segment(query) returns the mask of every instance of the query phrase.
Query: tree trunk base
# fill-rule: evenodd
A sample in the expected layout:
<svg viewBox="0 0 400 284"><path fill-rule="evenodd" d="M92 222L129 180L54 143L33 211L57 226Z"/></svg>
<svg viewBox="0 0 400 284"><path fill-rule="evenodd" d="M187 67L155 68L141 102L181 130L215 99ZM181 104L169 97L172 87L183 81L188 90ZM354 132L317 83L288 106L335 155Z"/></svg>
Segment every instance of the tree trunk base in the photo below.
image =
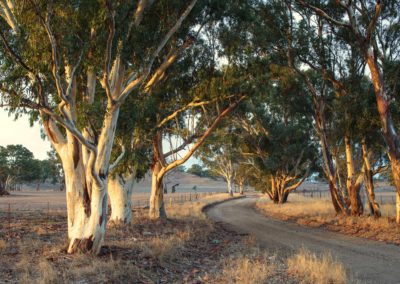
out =
<svg viewBox="0 0 400 284"><path fill-rule="evenodd" d="M396 200L396 221L399 225L400 223L400 193L398 192L397 191Z"/></svg>

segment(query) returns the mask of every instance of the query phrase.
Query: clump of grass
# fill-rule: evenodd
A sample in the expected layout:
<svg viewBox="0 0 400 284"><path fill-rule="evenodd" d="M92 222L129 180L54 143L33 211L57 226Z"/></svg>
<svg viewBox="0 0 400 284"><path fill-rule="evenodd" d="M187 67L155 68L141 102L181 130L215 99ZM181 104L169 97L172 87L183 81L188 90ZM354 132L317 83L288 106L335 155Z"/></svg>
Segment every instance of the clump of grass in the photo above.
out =
<svg viewBox="0 0 400 284"><path fill-rule="evenodd" d="M239 254L238 256L229 258L224 262L222 274L220 281L224 283L234 283L249 284L266 283L266 281L273 273L275 269L274 265L268 263L268 255L264 253L259 253L261 254L251 255Z"/></svg>
<svg viewBox="0 0 400 284"><path fill-rule="evenodd" d="M55 268L49 261L44 258L40 258L37 263L30 255L23 254L20 260L16 266L20 273L20 277L19 282L22 283L38 283L43 284L58 283L62 282L60 277L59 277Z"/></svg>
<svg viewBox="0 0 400 284"><path fill-rule="evenodd" d="M177 259L179 255L179 251L187 240L191 237L191 232L188 228L188 230L175 232L174 234L168 237L157 237L159 236L153 238L147 242L143 243L141 249L143 255L152 258L157 259L161 262L169 261L172 260Z"/></svg>
<svg viewBox="0 0 400 284"><path fill-rule="evenodd" d="M334 259L330 253L324 253L323 255L319 256L305 249L301 249L298 253L288 258L287 262L288 268L289 273L293 274L299 279L300 283L305 283L336 284L342 284L347 283L348 276L343 264Z"/></svg>
<svg viewBox="0 0 400 284"><path fill-rule="evenodd" d="M44 259L40 261L38 265L39 274L38 283L47 284L53 283L57 283L59 279L56 271L53 265L46 260L44 260Z"/></svg>
<svg viewBox="0 0 400 284"><path fill-rule="evenodd" d="M71 264L73 274L68 277L74 279L74 282L83 283L106 283L111 281L118 282L124 282L138 274L136 266L128 261L120 260L116 260L111 256L105 259L101 259L93 257L80 256L73 261L75 262Z"/></svg>

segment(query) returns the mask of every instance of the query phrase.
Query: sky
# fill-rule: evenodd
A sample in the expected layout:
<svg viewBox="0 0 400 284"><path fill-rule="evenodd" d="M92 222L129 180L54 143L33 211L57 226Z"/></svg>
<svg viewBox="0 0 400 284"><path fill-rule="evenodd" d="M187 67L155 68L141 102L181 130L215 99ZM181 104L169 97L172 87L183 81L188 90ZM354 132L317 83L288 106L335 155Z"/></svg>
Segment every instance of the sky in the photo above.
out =
<svg viewBox="0 0 400 284"><path fill-rule="evenodd" d="M50 141L41 139L40 131L40 127L37 122L33 127L30 127L29 120L27 116L20 117L19 119L15 121L13 116L9 117L7 112L0 108L0 146L6 146L10 144L20 144L27 148L33 153L35 158L42 160L47 158L47 153L50 149Z"/></svg>
<svg viewBox="0 0 400 284"><path fill-rule="evenodd" d="M35 158L40 160L47 159L47 153L51 148L50 143L47 139L45 140L42 139L40 133L40 127L39 123L35 123L34 127L30 127L28 116L21 116L18 120L14 120L13 116L9 117L7 112L0 108L0 128L1 132L0 139L0 146L6 146L12 144L20 144L27 148L33 153ZM201 163L192 156L183 166L188 167L195 163ZM165 144L166 152L168 149L167 143ZM182 154L185 152L183 150Z"/></svg>

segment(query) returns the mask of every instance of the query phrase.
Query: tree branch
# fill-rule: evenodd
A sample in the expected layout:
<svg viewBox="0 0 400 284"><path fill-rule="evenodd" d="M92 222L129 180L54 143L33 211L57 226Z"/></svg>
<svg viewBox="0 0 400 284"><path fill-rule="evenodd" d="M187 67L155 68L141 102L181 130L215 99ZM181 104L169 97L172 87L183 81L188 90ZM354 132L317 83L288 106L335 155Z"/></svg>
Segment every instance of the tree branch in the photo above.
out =
<svg viewBox="0 0 400 284"><path fill-rule="evenodd" d="M243 101L246 97L247 96L243 96L239 98L239 100L232 104L220 113L215 119L213 123L203 134L200 138L190 149L186 155L182 158L171 163L165 167L162 168L159 174L160 178L161 177L166 173L176 167L186 162L193 154L204 142L206 139L214 130L218 125L222 119L237 107L241 101Z"/></svg>
<svg viewBox="0 0 400 284"><path fill-rule="evenodd" d="M314 6L307 3L303 0L294 0L302 6L308 8L312 10L318 15L322 17L335 25L344 27L348 28L352 27L348 24L350 23L343 22L336 20L328 15L326 12L319 8Z"/></svg>
<svg viewBox="0 0 400 284"><path fill-rule="evenodd" d="M110 81L111 60L112 54L112 47L115 34L115 13L112 8L112 5L110 1L106 1L107 8L109 15L109 32L106 45L105 54L105 61L104 70L103 83L109 103L109 104L113 104L112 91L111 92ZM117 57L116 61L119 60L117 55Z"/></svg>
<svg viewBox="0 0 400 284"><path fill-rule="evenodd" d="M120 162L123 158L126 152L126 149L124 145L122 143L121 145L121 152L120 154L114 162L110 165L109 170L110 172L117 167Z"/></svg>
<svg viewBox="0 0 400 284"><path fill-rule="evenodd" d="M160 43L150 58L149 62L142 72L142 74L137 77L133 74L128 76L127 82L128 82L118 99L118 104L125 100L128 95L144 81L146 80L150 73L155 60L158 56L161 51L170 39L177 31L181 26L183 22L187 17L197 2L199 0L192 0L191 2L184 12L180 17L175 24L169 31L164 38Z"/></svg>

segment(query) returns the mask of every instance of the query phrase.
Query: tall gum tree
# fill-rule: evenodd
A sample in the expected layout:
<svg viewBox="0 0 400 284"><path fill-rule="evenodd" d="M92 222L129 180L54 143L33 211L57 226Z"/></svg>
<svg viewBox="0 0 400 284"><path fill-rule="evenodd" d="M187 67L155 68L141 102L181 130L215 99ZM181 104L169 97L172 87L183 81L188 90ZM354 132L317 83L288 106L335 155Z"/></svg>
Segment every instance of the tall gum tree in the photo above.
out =
<svg viewBox="0 0 400 284"><path fill-rule="evenodd" d="M393 180L397 191L396 198L396 221L400 224L400 139L393 120L390 109L390 103L397 89L398 80L390 80L394 72L390 72L390 65L398 61L399 51L399 38L398 17L397 12L400 7L399 1L370 1L372 2L341 0L336 2L334 6L328 5L328 1L322 1L312 4L308 1L300 0L295 0L298 4L323 18L345 34L350 36L345 37L345 41L350 45L356 44L369 69L370 77L375 92L376 104L380 119L382 133L386 144L391 165ZM397 71L394 75L398 77Z"/></svg>
<svg viewBox="0 0 400 284"><path fill-rule="evenodd" d="M304 121L300 122L293 113L288 117L286 121L275 120L279 115L269 112L274 119L269 118L268 115L261 114L266 111L259 107L258 114L253 113L249 122L245 123L241 123L242 126L246 125L245 129L244 140L241 146L241 155L247 159L247 175L249 184L253 186L256 190L266 193L275 204L282 204L287 202L290 193L296 190L304 181L308 177L310 172L314 169L313 165L316 151L315 146L310 139L309 124ZM307 123L309 127L304 127ZM253 128L256 130L249 132Z"/></svg>
<svg viewBox="0 0 400 284"><path fill-rule="evenodd" d="M235 117L221 125L221 127L215 131L205 144L201 148L196 155L202 162L203 165L212 172L214 176L222 177L226 181L227 189L227 193L231 196L233 196L235 189L235 184L238 185L242 194L245 181L245 176L239 174L238 169L241 161L241 157L239 149L240 134L241 134L240 128L237 126Z"/></svg>
<svg viewBox="0 0 400 284"><path fill-rule="evenodd" d="M206 25L200 39L196 41L194 48L188 49L189 55L182 56L183 60L174 66L163 85L163 88L154 89L155 104L162 103L164 112L156 113L153 120L157 123L153 134L152 188L150 200L150 219L166 218L164 200L163 179L167 173L186 162L210 136L217 128L223 119L230 114L249 93L251 82L245 70L238 66L227 64L220 67L217 61L218 49L218 39L216 35L217 23L213 22ZM167 105L164 98L170 96L175 93L174 98ZM189 65L194 67L181 72L190 61L195 61ZM178 72L179 76L171 76L174 72Z"/></svg>
<svg viewBox="0 0 400 284"><path fill-rule="evenodd" d="M120 134L126 138L123 143L126 149L136 154L122 158L124 167L120 165L116 171L110 175L110 185L113 189L109 193L113 212L120 212L116 215L112 213L111 220L115 223L124 223L131 220L131 216L129 212L132 188L132 179L140 179L144 174L144 167L149 165L149 155L155 156L151 153L156 151L151 135L156 136L159 127L172 119L176 120L181 112L187 111L194 107L205 107L208 103L198 98L189 103L191 97L184 100L179 99L179 93L175 89L176 80L170 78L183 78L177 85L185 85L186 90L190 89L191 83L197 79L198 65L203 65L208 62L207 55L209 48L204 42L204 27L211 26L218 22L226 13L228 2L208 1L197 18L198 25L191 24L180 29L181 39L171 42L176 47L171 49L167 55L168 60L164 61L148 82L139 91L138 101L129 103L129 105L138 106L143 97L152 98L147 100L147 107L142 105L140 111L142 123L138 122L138 115L132 119L128 120ZM135 135L125 135L124 131L130 133L133 123L141 130L140 138ZM169 93L165 97L157 98L160 92ZM131 168L141 169L133 175L131 170L125 170ZM171 93L163 90L169 88L168 84L173 85ZM138 144L142 145L140 150L131 147ZM147 156L137 154L143 152L146 147ZM114 150L115 156L118 156L118 152ZM170 66L178 66L172 70ZM143 160L137 160L138 155ZM113 211L113 205L117 207ZM153 167L156 171L158 167Z"/></svg>
<svg viewBox="0 0 400 284"><path fill-rule="evenodd" d="M163 81L166 76L168 68L178 59L179 55L185 51L193 42L195 38L190 37L182 44L174 49L168 54L168 58L157 71L141 91L141 96L128 103L129 109L123 110L125 118L117 130L117 135L121 140L121 148L129 151L125 156L125 150L116 158L116 162L111 166L113 169L115 164L116 170L110 169L109 188L109 194L112 212L110 220L113 224L129 224L132 220L132 194L135 181L144 177L145 173L150 167L148 155L150 155L152 142L149 133L156 126L148 122L151 115L154 111L154 101L141 98L145 95L150 96L153 89ZM114 147L114 153L118 154L118 147ZM123 160L123 163L119 164L118 160ZM137 110L132 112L132 107ZM164 107L160 104L160 108ZM144 153L148 153L147 157Z"/></svg>
<svg viewBox="0 0 400 284"><path fill-rule="evenodd" d="M176 168L186 162L205 141L217 127L223 118L230 114L245 97L240 95L235 99L230 98L230 102L219 111L219 107L217 107L217 112L214 118L208 123L202 125L202 127L196 127L190 136L185 137L180 145L170 147L169 151L165 153L163 146L163 139L165 134L162 130L157 131L153 139L153 160L151 168L152 170L152 183L150 199L150 204L149 217L152 219L161 219L167 217L165 207L163 193L164 195L163 180L164 176L170 171ZM182 112L180 111L175 111L175 112L160 122L159 126L174 118ZM186 150L186 153L180 155L181 150ZM197 122L198 126L202 124L201 122ZM199 104L204 105L204 102Z"/></svg>
<svg viewBox="0 0 400 284"><path fill-rule="evenodd" d="M40 118L47 136L61 159L65 175L68 218L68 253L81 252L99 253L103 242L106 228L108 174L116 127L121 107L128 96L144 86L150 86L169 60L168 44L181 27L185 19L189 16L197 1L193 0L185 4L170 6L165 10L161 2L141 0L133 2L123 1L116 3L109 1L88 1L76 3L44 2L39 4L32 1L1 1L0 15L4 20L0 34L2 42L1 56L3 61L2 68L4 72L1 85L2 105L13 111L24 109L32 109L32 115ZM101 114L103 119L93 119Z"/></svg>
<svg viewBox="0 0 400 284"><path fill-rule="evenodd" d="M150 166L151 144L148 138L148 133L147 124L142 124L144 116L141 115L147 111L145 107L143 112L135 112L134 118L135 123L131 121L132 117L123 116L124 120L118 125L117 134L118 140L121 145L123 156L116 146L113 152L114 156L119 155L115 162L110 167L110 171L108 185L108 192L111 210L111 215L109 220L112 224L117 226L130 224L132 221L132 194L137 181L144 178ZM139 103L136 106L138 109L144 105ZM128 116L132 116L133 112L127 112ZM138 114L142 118L137 118ZM121 160L118 162L118 157Z"/></svg>

